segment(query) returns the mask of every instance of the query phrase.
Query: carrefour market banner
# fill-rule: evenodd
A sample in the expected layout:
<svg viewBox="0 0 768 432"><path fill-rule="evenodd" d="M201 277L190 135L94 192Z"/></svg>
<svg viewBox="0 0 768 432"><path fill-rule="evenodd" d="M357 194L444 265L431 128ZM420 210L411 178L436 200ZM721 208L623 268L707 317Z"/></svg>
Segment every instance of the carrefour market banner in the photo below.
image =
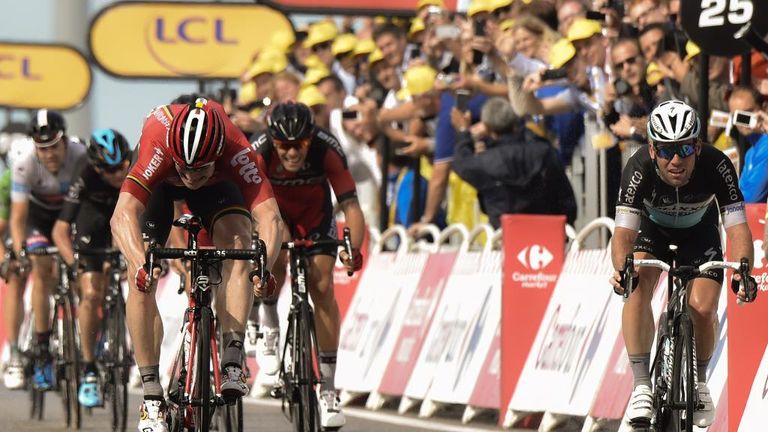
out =
<svg viewBox="0 0 768 432"><path fill-rule="evenodd" d="M282 13L268 7L249 3L134 2L119 2L104 8L91 22L89 44L96 62L108 73L123 77L188 78L235 78L244 72L257 52L269 45L272 35L279 31L293 31L290 22Z"/></svg>
<svg viewBox="0 0 768 432"><path fill-rule="evenodd" d="M84 101L88 94L91 86L91 73L89 64L83 55L74 48L61 45L33 44L9 42L0 42L0 106L25 109L46 108L62 110L72 108Z"/></svg>

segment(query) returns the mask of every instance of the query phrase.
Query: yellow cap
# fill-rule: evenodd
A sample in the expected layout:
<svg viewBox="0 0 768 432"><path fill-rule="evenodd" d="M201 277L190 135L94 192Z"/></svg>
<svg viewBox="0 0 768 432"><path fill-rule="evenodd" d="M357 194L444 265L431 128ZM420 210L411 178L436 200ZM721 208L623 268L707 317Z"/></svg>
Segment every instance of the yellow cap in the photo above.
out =
<svg viewBox="0 0 768 432"><path fill-rule="evenodd" d="M368 58L368 62L371 66L380 61L383 61L384 59L383 53L380 49L376 48L369 56Z"/></svg>
<svg viewBox="0 0 768 432"><path fill-rule="evenodd" d="M321 21L310 25L307 38L304 42L304 46L308 48L321 43L331 41L336 38L338 31L335 24L330 21Z"/></svg>
<svg viewBox="0 0 768 432"><path fill-rule="evenodd" d="M274 47L275 49L280 50L284 53L288 52L296 41L294 33L292 31L284 30L280 30L273 34L270 42L270 46Z"/></svg>
<svg viewBox="0 0 768 432"><path fill-rule="evenodd" d="M358 41L356 47L355 45L354 54L355 56L362 55L368 55L375 51L377 47L375 43L372 39L364 39Z"/></svg>
<svg viewBox="0 0 768 432"><path fill-rule="evenodd" d="M427 6L437 6L443 8L444 4L442 0L418 0L416 9L419 10Z"/></svg>
<svg viewBox="0 0 768 432"><path fill-rule="evenodd" d="M488 0L489 7L491 11L493 11L500 8L511 6L513 2L513 0Z"/></svg>
<svg viewBox="0 0 768 432"><path fill-rule="evenodd" d="M248 104L252 102L256 99L256 84L252 81L247 81L242 84L239 90L238 95L238 103L242 105Z"/></svg>
<svg viewBox="0 0 768 432"><path fill-rule="evenodd" d="M513 19L506 19L499 24L499 27L502 32L505 32L509 30L514 26L515 20Z"/></svg>
<svg viewBox="0 0 768 432"><path fill-rule="evenodd" d="M262 51L243 77L244 80L250 80L261 74L268 73L277 73L287 68L288 62L285 55L274 47L268 47L263 51Z"/></svg>
<svg viewBox="0 0 768 432"><path fill-rule="evenodd" d="M550 54L549 59L550 65L554 68L561 68L573 58L576 54L576 50L572 43L567 39L561 37L550 49Z"/></svg>
<svg viewBox="0 0 768 432"><path fill-rule="evenodd" d="M345 33L338 36L334 41L331 48L333 55L336 56L342 54L351 53L355 49L358 40L356 36L349 33Z"/></svg>
<svg viewBox="0 0 768 432"><path fill-rule="evenodd" d="M490 5L488 0L472 0L468 8L467 14L470 17L482 12L490 12L491 10Z"/></svg>
<svg viewBox="0 0 768 432"><path fill-rule="evenodd" d="M692 41L690 39L686 44L685 49L687 54L683 61L688 61L698 55L701 51L700 47Z"/></svg>
<svg viewBox="0 0 768 432"><path fill-rule="evenodd" d="M245 80L251 80L262 74L273 74L274 72L273 65L269 62L258 59L253 63L249 69L245 74L243 78Z"/></svg>
<svg viewBox="0 0 768 432"><path fill-rule="evenodd" d="M413 36L418 33L425 30L425 25L424 21L420 18L417 17L412 20L410 28L408 32L408 35L412 37Z"/></svg>
<svg viewBox="0 0 768 432"><path fill-rule="evenodd" d="M582 18L577 18L571 25L567 33L567 38L572 42L574 41L587 39L598 34L602 34L602 27L599 22Z"/></svg>
<svg viewBox="0 0 768 432"><path fill-rule="evenodd" d="M418 96L433 90L437 74L436 70L426 65L418 65L410 68L406 71L403 78L404 82L404 87L398 93L398 97L403 98Z"/></svg>
<svg viewBox="0 0 768 432"><path fill-rule="evenodd" d="M304 64L308 69L317 68L327 68L317 55L313 54L312 54L305 59Z"/></svg>
<svg viewBox="0 0 768 432"><path fill-rule="evenodd" d="M308 69L306 73L303 81L301 86L304 87L315 85L321 80L329 76L330 72L324 68L314 68L312 69Z"/></svg>
<svg viewBox="0 0 768 432"><path fill-rule="evenodd" d="M654 86L660 82L663 78L663 74L655 62L651 62L647 65L646 72L646 81L650 86Z"/></svg>
<svg viewBox="0 0 768 432"><path fill-rule="evenodd" d="M377 24L377 26L386 24L388 21L387 17L381 16L376 16L373 21L376 26Z"/></svg>
<svg viewBox="0 0 768 432"><path fill-rule="evenodd" d="M305 104L309 107L313 107L319 105L323 105L327 103L325 96L321 93L317 87L313 85L307 86L301 89L298 96L298 102Z"/></svg>

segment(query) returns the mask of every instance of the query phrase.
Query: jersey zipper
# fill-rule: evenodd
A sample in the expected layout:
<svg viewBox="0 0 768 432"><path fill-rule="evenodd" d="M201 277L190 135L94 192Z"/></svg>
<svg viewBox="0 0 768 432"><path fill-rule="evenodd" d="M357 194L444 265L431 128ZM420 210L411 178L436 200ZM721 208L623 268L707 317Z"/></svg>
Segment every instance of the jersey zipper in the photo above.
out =
<svg viewBox="0 0 768 432"><path fill-rule="evenodd" d="M679 188L675 186L676 197L676 201L677 209L675 212L674 226L678 228L678 219L680 211L680 207Z"/></svg>

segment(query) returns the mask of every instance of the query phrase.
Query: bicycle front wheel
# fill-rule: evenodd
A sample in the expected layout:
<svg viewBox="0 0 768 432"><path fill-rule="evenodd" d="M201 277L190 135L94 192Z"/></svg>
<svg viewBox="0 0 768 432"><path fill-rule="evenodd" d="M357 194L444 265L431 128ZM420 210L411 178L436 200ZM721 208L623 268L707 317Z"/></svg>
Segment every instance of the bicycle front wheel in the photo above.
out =
<svg viewBox="0 0 768 432"><path fill-rule="evenodd" d="M80 368L79 361L79 353L76 343L75 324L71 296L65 295L57 306L57 332L59 340L58 359L61 363L56 366L57 371L62 373L59 380L61 388L67 427L81 428L81 409L78 399L79 373Z"/></svg>
<svg viewBox="0 0 768 432"><path fill-rule="evenodd" d="M238 397L232 405L228 404L223 406L218 415L219 421L219 432L243 432L243 412L242 399Z"/></svg>
<svg viewBox="0 0 768 432"><path fill-rule="evenodd" d="M696 400L696 385L694 371L695 366L694 337L692 324L687 314L682 314L679 318L677 323L678 331L675 340L676 349L673 361L672 399L679 409L674 411L672 423L675 431L693 432L693 416Z"/></svg>
<svg viewBox="0 0 768 432"><path fill-rule="evenodd" d="M295 324L294 352L295 372L298 383L295 396L299 403L293 403L293 411L294 425L297 432L314 432L320 429L317 417L317 400L315 390L317 378L314 368L314 357L312 329L312 315L305 304L300 310L299 318Z"/></svg>
<svg viewBox="0 0 768 432"><path fill-rule="evenodd" d="M211 353L210 349L212 320L210 308L204 307L200 309L200 317L197 327L198 334L196 360L197 367L196 374L196 394L200 403L193 407L195 414L195 430L201 432L208 432L210 427L214 406L211 401L211 394L210 367Z"/></svg>
<svg viewBox="0 0 768 432"><path fill-rule="evenodd" d="M109 406L111 417L112 432L122 432L126 430L128 404L128 388L129 372L131 364L131 355L127 345L124 312L124 305L122 301L118 301L111 309L107 316L108 324L108 332L107 336L109 351L109 355L112 365L107 375L107 394L111 400Z"/></svg>

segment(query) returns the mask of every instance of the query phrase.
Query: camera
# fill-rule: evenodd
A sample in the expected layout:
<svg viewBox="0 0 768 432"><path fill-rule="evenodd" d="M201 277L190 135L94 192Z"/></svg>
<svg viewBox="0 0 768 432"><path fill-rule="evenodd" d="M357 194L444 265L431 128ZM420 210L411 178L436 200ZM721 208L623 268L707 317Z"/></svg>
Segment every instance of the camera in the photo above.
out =
<svg viewBox="0 0 768 432"><path fill-rule="evenodd" d="M546 81L566 79L568 75L567 69L563 68L559 68L555 69L547 69L542 72L541 77L542 81Z"/></svg>
<svg viewBox="0 0 768 432"><path fill-rule="evenodd" d="M630 84L624 79L619 78L614 81L614 88L618 97L622 97L627 96L631 94L632 88Z"/></svg>
<svg viewBox="0 0 768 432"><path fill-rule="evenodd" d="M470 93L468 90L460 89L455 92L456 103L456 107L460 112L465 112L469 109L468 106L470 97Z"/></svg>
<svg viewBox="0 0 768 432"><path fill-rule="evenodd" d="M474 22L474 32L475 36L480 37L486 36L485 27L486 23L486 19L476 19ZM473 48L473 58L472 63L477 66L481 64L483 60L484 54L483 52Z"/></svg>
<svg viewBox="0 0 768 432"><path fill-rule="evenodd" d="M732 123L736 126L740 126L745 127L750 129L754 129L757 125L758 119L756 113L751 112L747 111L735 110L732 114Z"/></svg>
<svg viewBox="0 0 768 432"><path fill-rule="evenodd" d="M343 110L342 113L342 119L347 120L360 120L361 116L359 111L351 110Z"/></svg>

